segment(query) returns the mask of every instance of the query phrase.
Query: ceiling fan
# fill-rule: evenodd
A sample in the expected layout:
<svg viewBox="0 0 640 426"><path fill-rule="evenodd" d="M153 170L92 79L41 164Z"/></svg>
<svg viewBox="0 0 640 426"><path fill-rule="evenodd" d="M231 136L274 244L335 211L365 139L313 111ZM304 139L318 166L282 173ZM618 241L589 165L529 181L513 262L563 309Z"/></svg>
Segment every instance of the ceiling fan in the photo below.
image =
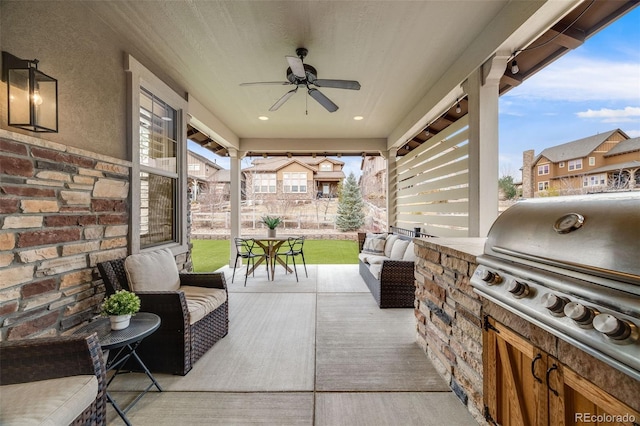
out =
<svg viewBox="0 0 640 426"><path fill-rule="evenodd" d="M289 66L286 71L287 81L283 82L261 82L241 83L240 86L259 85L295 85L295 88L287 92L268 109L271 111L276 111L301 87L306 87L309 95L330 112L335 112L339 107L315 87L326 88L334 88L354 90L359 90L361 86L358 81L348 80L322 79L317 78L317 71L313 66L302 63L308 52L307 48L296 48L296 56L286 56Z"/></svg>

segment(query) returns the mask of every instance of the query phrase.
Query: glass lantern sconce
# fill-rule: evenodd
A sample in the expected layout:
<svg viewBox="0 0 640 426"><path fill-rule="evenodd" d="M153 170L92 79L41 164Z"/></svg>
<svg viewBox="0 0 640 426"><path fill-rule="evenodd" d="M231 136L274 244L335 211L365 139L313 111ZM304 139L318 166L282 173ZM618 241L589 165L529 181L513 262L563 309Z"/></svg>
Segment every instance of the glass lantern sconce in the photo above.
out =
<svg viewBox="0 0 640 426"><path fill-rule="evenodd" d="M38 70L38 60L25 60L16 57L7 52L2 51L2 81L7 83L8 115L8 125L34 132L58 132L58 117L57 80L43 73Z"/></svg>

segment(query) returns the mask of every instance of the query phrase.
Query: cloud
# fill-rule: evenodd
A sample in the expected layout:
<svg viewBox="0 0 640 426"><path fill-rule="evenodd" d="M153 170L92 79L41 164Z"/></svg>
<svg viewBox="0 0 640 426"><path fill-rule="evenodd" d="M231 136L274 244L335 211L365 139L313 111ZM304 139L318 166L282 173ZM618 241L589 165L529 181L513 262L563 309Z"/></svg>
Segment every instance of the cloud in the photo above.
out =
<svg viewBox="0 0 640 426"><path fill-rule="evenodd" d="M631 138L640 137L640 129L638 130L628 130L624 132Z"/></svg>
<svg viewBox="0 0 640 426"><path fill-rule="evenodd" d="M632 107L628 106L623 109L612 109L604 108L597 110L588 109L587 111L577 112L576 116L580 118L585 118L589 119L591 118L602 119L602 122L632 122L634 117L640 117L640 107Z"/></svg>
<svg viewBox="0 0 640 426"><path fill-rule="evenodd" d="M603 100L610 101L631 101L638 102L640 98L640 63L622 62L568 55L560 61L556 61L531 77L523 84L505 94L505 97L532 99L539 99L547 101L571 101L575 102Z"/></svg>

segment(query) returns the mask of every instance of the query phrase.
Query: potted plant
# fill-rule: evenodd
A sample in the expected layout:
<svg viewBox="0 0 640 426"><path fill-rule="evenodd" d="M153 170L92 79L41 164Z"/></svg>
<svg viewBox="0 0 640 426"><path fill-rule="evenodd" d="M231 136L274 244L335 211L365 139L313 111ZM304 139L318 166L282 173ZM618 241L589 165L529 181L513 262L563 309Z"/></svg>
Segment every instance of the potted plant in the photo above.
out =
<svg viewBox="0 0 640 426"><path fill-rule="evenodd" d="M101 315L105 316L109 316L112 330L120 330L128 327L131 316L138 312L140 308L140 299L135 293L124 290L120 290L104 299L101 308Z"/></svg>
<svg viewBox="0 0 640 426"><path fill-rule="evenodd" d="M262 217L262 221L268 228L268 237L275 237L276 235L276 228L282 221L280 217L267 215Z"/></svg>

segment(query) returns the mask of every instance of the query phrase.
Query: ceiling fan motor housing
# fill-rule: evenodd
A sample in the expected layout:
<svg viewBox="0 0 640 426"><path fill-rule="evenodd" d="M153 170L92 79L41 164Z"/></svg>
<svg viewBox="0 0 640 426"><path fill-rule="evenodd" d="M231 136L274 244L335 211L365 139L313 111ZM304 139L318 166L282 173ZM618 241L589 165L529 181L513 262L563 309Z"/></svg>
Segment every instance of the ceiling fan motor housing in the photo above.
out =
<svg viewBox="0 0 640 426"><path fill-rule="evenodd" d="M307 64L303 64L305 70L306 78L306 82L311 83L317 79L317 70L312 66ZM287 76L287 80L294 84L305 84L305 80L298 78L292 71L289 66L286 71Z"/></svg>

